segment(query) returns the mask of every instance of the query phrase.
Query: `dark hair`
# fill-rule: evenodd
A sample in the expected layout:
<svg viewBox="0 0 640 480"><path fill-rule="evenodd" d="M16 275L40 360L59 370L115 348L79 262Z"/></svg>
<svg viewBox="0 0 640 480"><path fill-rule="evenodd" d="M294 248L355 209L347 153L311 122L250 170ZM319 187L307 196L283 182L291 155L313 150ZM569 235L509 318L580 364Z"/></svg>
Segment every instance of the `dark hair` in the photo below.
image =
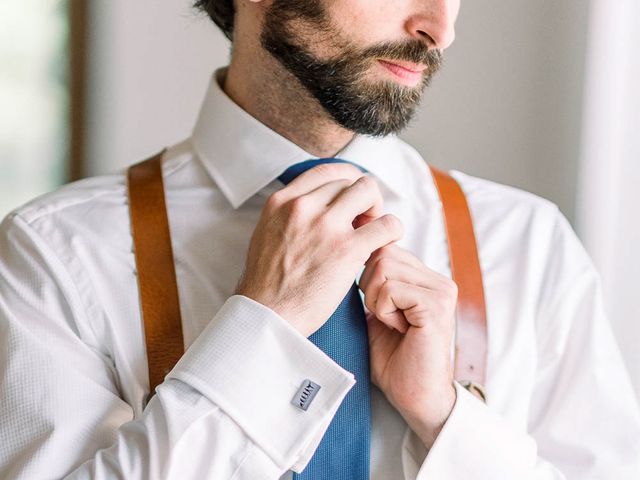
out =
<svg viewBox="0 0 640 480"><path fill-rule="evenodd" d="M234 0L196 0L194 3L194 7L205 12L222 31L229 40L232 40L235 10L234 5Z"/></svg>

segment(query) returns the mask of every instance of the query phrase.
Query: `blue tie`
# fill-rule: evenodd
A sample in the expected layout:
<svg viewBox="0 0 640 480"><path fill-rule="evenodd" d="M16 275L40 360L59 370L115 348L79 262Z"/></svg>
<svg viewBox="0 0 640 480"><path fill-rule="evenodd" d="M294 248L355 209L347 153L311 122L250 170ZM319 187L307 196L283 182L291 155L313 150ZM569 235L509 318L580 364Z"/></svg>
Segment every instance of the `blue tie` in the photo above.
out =
<svg viewBox="0 0 640 480"><path fill-rule="evenodd" d="M363 305L355 282L345 297L326 323L309 337L311 341L342 367L355 375L356 383L347 394L337 411L312 458L302 473L293 475L293 480L369 480L369 474L371 413L368 333ZM334 158L322 158L304 161L289 167L278 179L287 184L300 174L321 163L352 163L345 160ZM366 169L354 164L361 170L366 173Z"/></svg>

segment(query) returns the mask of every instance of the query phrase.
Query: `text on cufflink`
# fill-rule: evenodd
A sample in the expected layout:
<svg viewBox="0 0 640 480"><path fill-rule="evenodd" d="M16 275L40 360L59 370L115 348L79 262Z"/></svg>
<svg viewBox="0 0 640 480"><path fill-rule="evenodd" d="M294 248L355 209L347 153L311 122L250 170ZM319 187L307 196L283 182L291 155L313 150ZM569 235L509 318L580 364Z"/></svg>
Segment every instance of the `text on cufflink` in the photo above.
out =
<svg viewBox="0 0 640 480"><path fill-rule="evenodd" d="M306 411L317 394L321 387L317 384L308 379L305 379L293 399L292 402L295 406L305 411Z"/></svg>

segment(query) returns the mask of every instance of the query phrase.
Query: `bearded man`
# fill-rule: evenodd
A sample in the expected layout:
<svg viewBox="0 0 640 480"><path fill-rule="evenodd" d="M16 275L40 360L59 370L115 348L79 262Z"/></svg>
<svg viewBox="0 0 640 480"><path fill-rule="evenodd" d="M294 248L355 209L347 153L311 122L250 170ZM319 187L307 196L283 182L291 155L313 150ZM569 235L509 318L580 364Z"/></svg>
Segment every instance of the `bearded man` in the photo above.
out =
<svg viewBox="0 0 640 480"><path fill-rule="evenodd" d="M163 296L145 297L145 285L163 288L162 235L146 235L143 249L136 234L138 199L129 192L135 175L125 172L75 182L12 211L0 228L0 478L255 479L378 480L640 479L640 413L604 311L599 275L565 217L552 202L524 191L452 170L450 174L464 192L473 221L486 310L485 328L470 332L455 324L460 292L447 242L466 242L470 238L449 230L435 176L416 150L395 136L408 125L453 36L460 0L202 0L197 3L232 41L231 63L214 72L192 135L156 158L166 198L179 307L180 354L154 379L147 318L167 302ZM460 381L454 367L456 358L469 354L465 346L486 352L482 383ZM165 207L142 196L149 217ZM159 336L161 354L170 350L169 339ZM474 264L467 256L460 265L463 272Z"/></svg>

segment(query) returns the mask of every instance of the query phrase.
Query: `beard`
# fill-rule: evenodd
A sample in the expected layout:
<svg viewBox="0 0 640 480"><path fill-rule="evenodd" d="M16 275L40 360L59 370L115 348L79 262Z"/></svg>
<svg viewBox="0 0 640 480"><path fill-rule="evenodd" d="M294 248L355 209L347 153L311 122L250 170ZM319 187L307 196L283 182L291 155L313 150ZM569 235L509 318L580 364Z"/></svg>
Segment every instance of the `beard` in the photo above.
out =
<svg viewBox="0 0 640 480"><path fill-rule="evenodd" d="M365 48L359 48L344 38L344 34L331 24L321 0L274 0L266 13L260 39L261 44L283 67L297 78L301 84L319 103L337 124L353 132L366 135L381 136L399 132L406 127L413 116L426 88L442 62L441 50L429 50L423 41L415 39L400 43L381 43ZM426 65L422 80L414 87L405 86L391 80L371 81L366 75L379 57L406 61ZM311 52L308 43L292 32L291 24L298 21L313 28L314 35L320 35L321 41L337 47L339 53L325 60L319 58Z"/></svg>

